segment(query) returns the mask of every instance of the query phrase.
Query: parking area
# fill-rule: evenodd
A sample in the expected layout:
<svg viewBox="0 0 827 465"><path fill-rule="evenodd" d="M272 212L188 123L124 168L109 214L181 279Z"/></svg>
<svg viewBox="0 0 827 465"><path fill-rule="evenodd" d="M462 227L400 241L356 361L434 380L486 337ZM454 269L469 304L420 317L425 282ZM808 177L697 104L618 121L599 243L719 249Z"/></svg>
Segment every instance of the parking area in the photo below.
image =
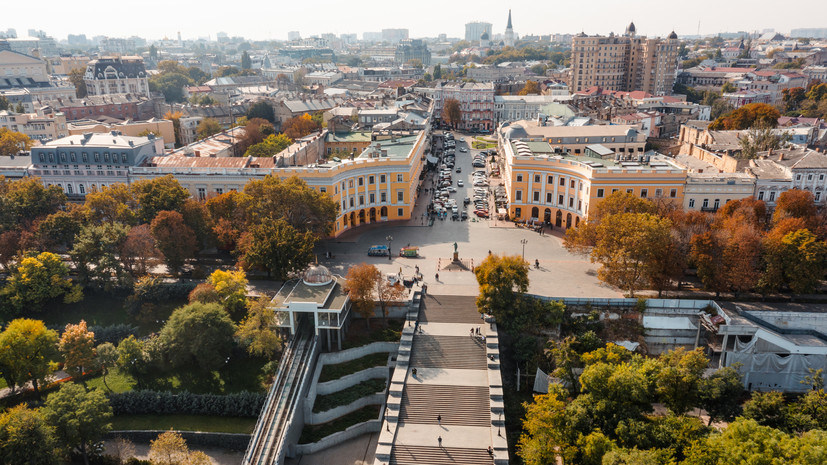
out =
<svg viewBox="0 0 827 465"><path fill-rule="evenodd" d="M455 242L460 259L478 265L489 253L521 255L532 264L539 260L540 268L530 267L531 292L549 296L568 297L621 297L620 292L599 282L596 276L597 266L589 262L588 258L570 254L562 246L563 230L555 229L543 235L527 229L513 227L513 223L496 220L493 195L487 195L490 218L475 216L474 191L474 180L473 171L481 168L472 166L474 157L479 151L470 148L471 136L457 133L454 166L451 170L451 184L456 190L445 197L456 203L460 218L452 221L453 209L447 209L442 220L434 218L431 226L427 213L427 207L435 196L433 190L439 183L439 169L428 173L412 221L392 226L379 224L357 229L336 239L324 241L319 245L317 252L319 259L335 273L345 276L350 266L364 262L376 264L382 272L412 276L418 267L428 287L428 292L434 294L476 295L478 291L476 280L471 272L463 271L438 273L440 261L451 260ZM368 256L368 250L373 246L384 246L390 248L390 254L385 256ZM418 247L417 257L399 257L400 249L407 246ZM500 179L490 176L490 168L487 168L489 189L496 189ZM461 220L462 210L469 216L465 221ZM463 205L465 197L472 199L468 205ZM325 258L329 251L333 258ZM464 186L457 186L460 179Z"/></svg>

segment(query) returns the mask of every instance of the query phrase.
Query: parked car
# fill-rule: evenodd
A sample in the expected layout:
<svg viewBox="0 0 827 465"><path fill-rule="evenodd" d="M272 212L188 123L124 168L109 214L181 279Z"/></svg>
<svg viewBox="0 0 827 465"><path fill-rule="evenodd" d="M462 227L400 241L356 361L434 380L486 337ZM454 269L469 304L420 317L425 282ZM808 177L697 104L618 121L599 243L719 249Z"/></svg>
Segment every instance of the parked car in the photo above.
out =
<svg viewBox="0 0 827 465"><path fill-rule="evenodd" d="M373 245L368 250L368 256L388 256L389 252L388 247L384 245Z"/></svg>
<svg viewBox="0 0 827 465"><path fill-rule="evenodd" d="M458 180L457 182L457 186L460 187L464 187L464 183L463 180Z"/></svg>

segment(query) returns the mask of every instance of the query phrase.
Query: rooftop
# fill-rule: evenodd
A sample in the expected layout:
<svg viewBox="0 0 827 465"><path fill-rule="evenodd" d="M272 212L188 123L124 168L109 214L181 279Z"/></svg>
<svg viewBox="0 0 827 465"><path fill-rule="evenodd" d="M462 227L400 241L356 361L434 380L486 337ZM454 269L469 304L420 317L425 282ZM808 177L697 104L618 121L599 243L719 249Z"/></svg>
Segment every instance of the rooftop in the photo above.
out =
<svg viewBox="0 0 827 465"><path fill-rule="evenodd" d="M397 159L404 159L409 155L418 137L416 134L411 136L403 136L392 139L388 139L374 142L360 154L358 158L373 158L385 157Z"/></svg>
<svg viewBox="0 0 827 465"><path fill-rule="evenodd" d="M68 146L74 145L88 147L127 148L132 148L153 143L148 137L132 137L119 134L105 133L88 133L80 135L71 135L47 143L42 147L49 148Z"/></svg>

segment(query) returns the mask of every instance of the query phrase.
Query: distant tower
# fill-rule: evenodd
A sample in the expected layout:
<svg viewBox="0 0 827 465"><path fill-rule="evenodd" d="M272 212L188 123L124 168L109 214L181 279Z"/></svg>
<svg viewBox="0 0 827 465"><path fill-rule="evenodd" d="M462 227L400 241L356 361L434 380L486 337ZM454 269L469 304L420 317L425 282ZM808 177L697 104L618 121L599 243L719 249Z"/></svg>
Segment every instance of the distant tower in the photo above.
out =
<svg viewBox="0 0 827 465"><path fill-rule="evenodd" d="M504 45L507 46L513 47L515 42L511 16L511 11L509 8L508 20L504 35Z"/></svg>
<svg viewBox="0 0 827 465"><path fill-rule="evenodd" d="M636 28L633 21L627 27L625 32L625 36L629 37L634 38L636 33Z"/></svg>
<svg viewBox="0 0 827 465"><path fill-rule="evenodd" d="M480 42L479 44L480 48L490 48L491 44L490 37L488 33L487 32L483 32L480 37Z"/></svg>
<svg viewBox="0 0 827 465"><path fill-rule="evenodd" d="M179 30L177 33L178 43L178 45L181 46L182 44L182 38L181 33Z"/></svg>

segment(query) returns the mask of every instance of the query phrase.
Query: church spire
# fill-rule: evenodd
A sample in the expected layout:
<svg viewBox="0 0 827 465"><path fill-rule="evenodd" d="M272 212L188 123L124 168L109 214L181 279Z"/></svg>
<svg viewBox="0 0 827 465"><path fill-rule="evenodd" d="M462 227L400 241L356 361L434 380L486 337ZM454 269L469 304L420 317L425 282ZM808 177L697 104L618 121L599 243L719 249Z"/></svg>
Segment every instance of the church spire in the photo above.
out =
<svg viewBox="0 0 827 465"><path fill-rule="evenodd" d="M509 11L507 25L507 30L513 29L512 27L511 10L510 8Z"/></svg>

